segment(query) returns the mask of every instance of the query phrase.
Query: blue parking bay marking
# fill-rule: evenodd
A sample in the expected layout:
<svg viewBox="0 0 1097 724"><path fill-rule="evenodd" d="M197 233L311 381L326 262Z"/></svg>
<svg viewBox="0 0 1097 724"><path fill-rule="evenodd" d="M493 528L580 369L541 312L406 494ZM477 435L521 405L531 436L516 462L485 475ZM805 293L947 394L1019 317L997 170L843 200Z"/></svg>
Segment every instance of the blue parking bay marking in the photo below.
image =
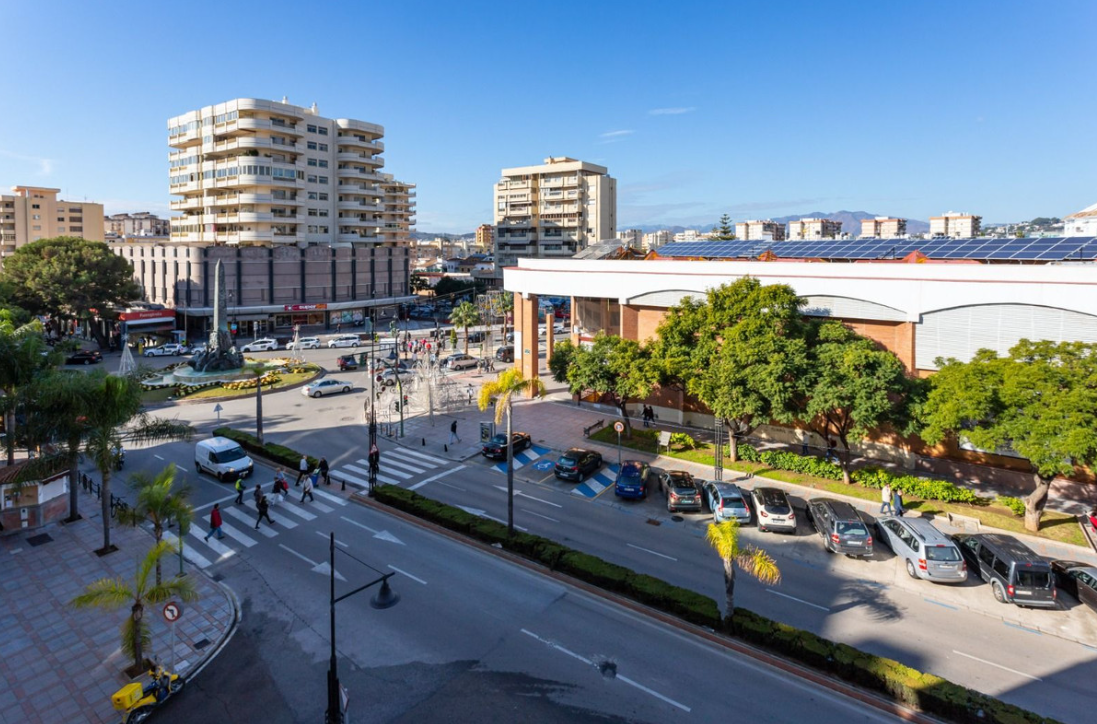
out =
<svg viewBox="0 0 1097 724"><path fill-rule="evenodd" d="M517 470L534 461L551 451L550 448L534 445L530 448L514 454L514 469ZM504 460L491 466L497 471L505 474L507 469L507 462Z"/></svg>
<svg viewBox="0 0 1097 724"><path fill-rule="evenodd" d="M613 486L618 470L618 465L607 465L588 478L583 482L578 484L573 490L573 494L579 495L589 499L595 498L605 490Z"/></svg>

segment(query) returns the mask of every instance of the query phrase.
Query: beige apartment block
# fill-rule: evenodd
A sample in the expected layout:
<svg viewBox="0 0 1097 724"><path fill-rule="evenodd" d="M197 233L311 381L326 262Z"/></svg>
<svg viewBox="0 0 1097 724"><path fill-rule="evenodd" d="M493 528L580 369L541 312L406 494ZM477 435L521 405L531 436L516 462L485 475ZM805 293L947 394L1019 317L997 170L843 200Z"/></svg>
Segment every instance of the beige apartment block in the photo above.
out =
<svg viewBox="0 0 1097 724"><path fill-rule="evenodd" d="M787 238L791 240L811 240L834 239L841 235L842 222L823 218L803 218L796 221L789 222Z"/></svg>
<svg viewBox="0 0 1097 724"><path fill-rule="evenodd" d="M104 219L105 234L121 237L132 236L166 237L170 235L170 224L168 219L163 219L149 212L136 212L134 213L122 213L109 216Z"/></svg>
<svg viewBox="0 0 1097 724"><path fill-rule="evenodd" d="M488 253L491 253L494 247L494 226L487 224L482 224L476 229L475 236L475 244L478 250Z"/></svg>
<svg viewBox="0 0 1097 724"><path fill-rule="evenodd" d="M664 229L656 231L643 235L643 249L650 252L672 241L672 236L669 230Z"/></svg>
<svg viewBox="0 0 1097 724"><path fill-rule="evenodd" d="M629 247L638 250L643 248L643 231L640 229L626 229L618 232L617 238L619 238L627 243Z"/></svg>
<svg viewBox="0 0 1097 724"><path fill-rule="evenodd" d="M737 240L765 240L780 241L785 240L785 225L770 220L749 220L735 224Z"/></svg>
<svg viewBox="0 0 1097 724"><path fill-rule="evenodd" d="M981 230L981 216L954 212L948 212L942 216L930 218L930 238L940 237L957 238L970 238L978 236Z"/></svg>
<svg viewBox="0 0 1097 724"><path fill-rule="evenodd" d="M569 257L593 243L616 237L616 179L609 176L607 168L567 157L546 158L543 165L502 169L502 179L494 186L495 208L495 258L497 270L516 264L518 258Z"/></svg>
<svg viewBox="0 0 1097 724"><path fill-rule="evenodd" d="M104 241L103 205L96 203L67 201L56 198L61 189L29 186L13 186L13 195L0 195L0 261L13 253L19 247L39 239L60 236L72 236L99 241Z"/></svg>
<svg viewBox="0 0 1097 724"><path fill-rule="evenodd" d="M861 219L861 238L897 238L907 236L907 219L887 217L875 217L874 219Z"/></svg>
<svg viewBox="0 0 1097 724"><path fill-rule="evenodd" d="M390 174L382 174L381 186L383 193L383 206L380 230L381 240L385 242L408 244L411 240L411 230L415 222L415 185L397 180Z"/></svg>

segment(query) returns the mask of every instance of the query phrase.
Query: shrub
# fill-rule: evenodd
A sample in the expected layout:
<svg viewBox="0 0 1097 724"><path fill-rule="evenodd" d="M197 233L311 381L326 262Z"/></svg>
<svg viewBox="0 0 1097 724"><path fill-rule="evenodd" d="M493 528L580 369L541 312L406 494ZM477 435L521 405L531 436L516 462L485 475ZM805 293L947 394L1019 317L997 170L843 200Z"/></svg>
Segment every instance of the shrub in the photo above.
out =
<svg viewBox="0 0 1097 724"><path fill-rule="evenodd" d="M257 438L251 434L226 427L221 427L213 430L213 435L227 438L236 442L247 451L263 456L280 465L296 470L300 462L301 454L293 449L274 443L268 443L260 445ZM318 459L310 456L306 456L310 468L318 467Z"/></svg>
<svg viewBox="0 0 1097 724"><path fill-rule="evenodd" d="M697 448L701 445L692 437L686 433L672 433L669 441L672 446L676 446L683 450L692 450Z"/></svg>
<svg viewBox="0 0 1097 724"><path fill-rule="evenodd" d="M1016 516L1023 517L1026 511L1026 505L1024 501L1015 497L1007 496L999 496L996 502L1001 505L1010 509Z"/></svg>

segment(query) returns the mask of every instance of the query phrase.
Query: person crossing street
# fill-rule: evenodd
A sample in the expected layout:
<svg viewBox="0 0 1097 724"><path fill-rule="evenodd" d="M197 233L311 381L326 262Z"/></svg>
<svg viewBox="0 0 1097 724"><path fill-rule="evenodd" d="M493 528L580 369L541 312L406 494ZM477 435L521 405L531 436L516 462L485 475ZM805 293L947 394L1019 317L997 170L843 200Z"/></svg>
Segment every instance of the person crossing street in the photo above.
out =
<svg viewBox="0 0 1097 724"><path fill-rule="evenodd" d="M313 473L313 474L305 477L303 482L302 495L300 502L304 504L306 496L308 497L310 501L314 502L313 492L314 480L318 479L318 473Z"/></svg>
<svg viewBox="0 0 1097 724"><path fill-rule="evenodd" d="M219 507L219 503L215 503L210 515L210 530L204 538L204 542L208 542L211 535L215 534L219 540L225 537L221 529L223 524L222 517Z"/></svg>
<svg viewBox="0 0 1097 724"><path fill-rule="evenodd" d="M258 510L258 515L255 529L259 529L260 522L265 518L270 525L274 525L274 521L269 517L269 504L265 495L259 499L257 504Z"/></svg>
<svg viewBox="0 0 1097 724"><path fill-rule="evenodd" d="M235 488L237 495L234 501L235 504L243 504L243 497L245 490L245 486L242 477L238 477L235 484Z"/></svg>

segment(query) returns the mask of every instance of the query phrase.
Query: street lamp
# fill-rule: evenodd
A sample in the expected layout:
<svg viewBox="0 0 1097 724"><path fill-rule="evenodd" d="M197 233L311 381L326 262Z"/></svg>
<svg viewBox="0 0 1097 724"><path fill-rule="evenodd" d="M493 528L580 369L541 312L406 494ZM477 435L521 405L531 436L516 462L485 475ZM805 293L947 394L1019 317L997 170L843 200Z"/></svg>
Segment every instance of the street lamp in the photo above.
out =
<svg viewBox="0 0 1097 724"><path fill-rule="evenodd" d="M376 359L376 333L370 336L371 347L370 360L367 364L370 376L369 421L369 437L368 496L373 497L376 484L377 470L376 451L378 451L376 438L377 428L375 411L376 405L376 397L374 385L377 372ZM375 328L374 310L371 309L371 333ZM345 477L342 487L345 491Z"/></svg>
<svg viewBox="0 0 1097 724"><path fill-rule="evenodd" d="M337 672L335 604L375 585L381 584L381 590L369 600L371 607L377 609L387 609L397 604L400 598L390 587L388 581L396 573L387 573L372 581L338 597L335 594L335 554L336 550L334 532L330 533L330 593L329 597L330 627L330 661L327 679L327 694L328 702L325 717L326 724L341 724L345 721L343 704L341 700L341 687L339 683ZM357 559L344 551L345 556Z"/></svg>

